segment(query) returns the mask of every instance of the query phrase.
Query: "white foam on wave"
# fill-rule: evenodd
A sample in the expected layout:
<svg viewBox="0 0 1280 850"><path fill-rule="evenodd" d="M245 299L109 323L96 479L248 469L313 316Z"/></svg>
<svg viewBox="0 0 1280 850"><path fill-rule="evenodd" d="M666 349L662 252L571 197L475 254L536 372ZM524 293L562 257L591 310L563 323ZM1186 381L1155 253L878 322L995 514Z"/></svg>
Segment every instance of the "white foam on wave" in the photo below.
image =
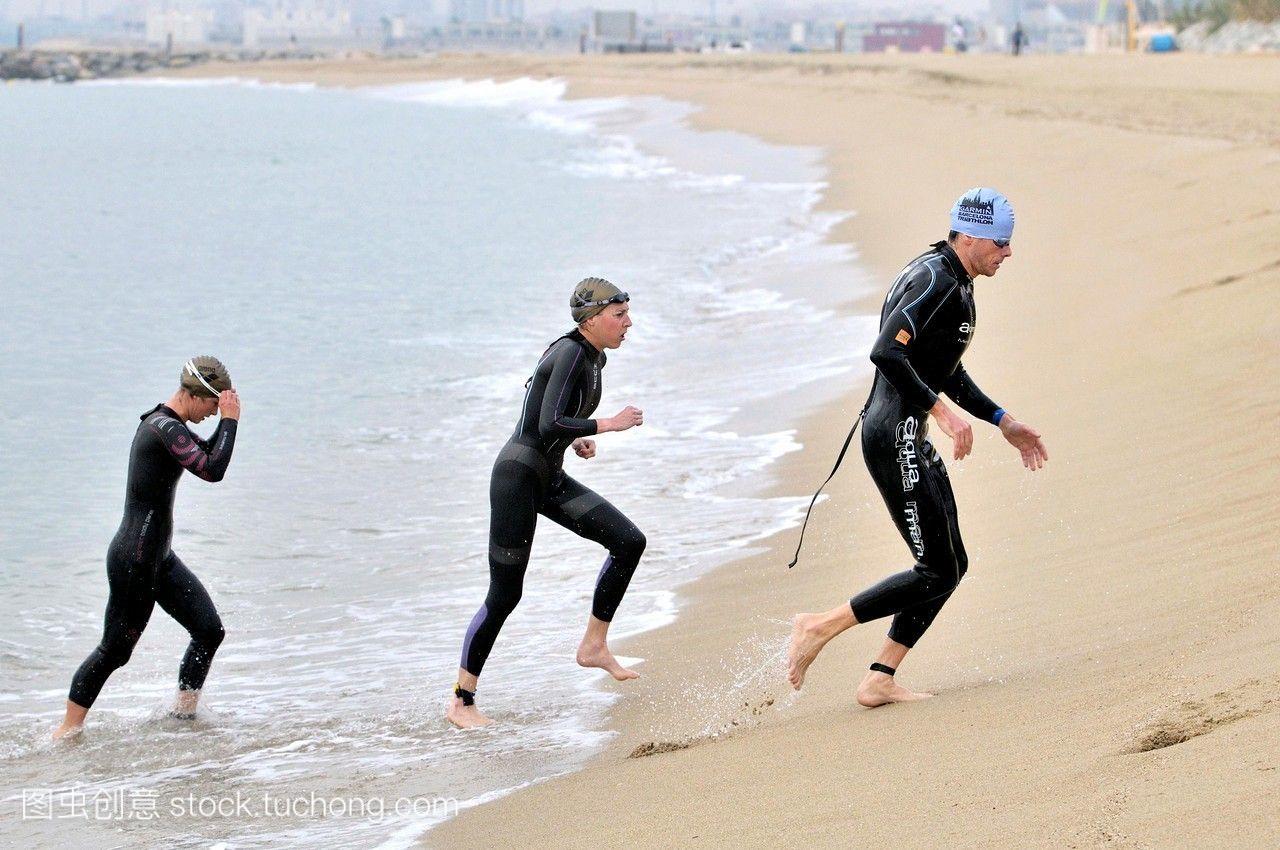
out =
<svg viewBox="0 0 1280 850"><path fill-rule="evenodd" d="M484 108L505 108L516 107L528 112L555 104L562 100L568 86L562 79L536 80L529 78L519 78L501 82L490 79L472 80L452 79L374 87L361 90L365 94L375 98L395 101Z"/></svg>
<svg viewBox="0 0 1280 850"><path fill-rule="evenodd" d="M826 186L822 183L751 182L738 173L703 173L680 168L665 157L642 151L634 139L624 133L604 132L604 121L617 121L620 115L636 108L634 100L622 97L568 99L565 79L535 79L524 77L505 81L452 79L361 89L364 94L378 99L443 106L509 111L533 127L574 135L595 134L599 144L563 166L568 173L584 177L602 177L628 181L662 179L673 188L688 191L714 191L737 187L756 192L805 192L817 199Z"/></svg>

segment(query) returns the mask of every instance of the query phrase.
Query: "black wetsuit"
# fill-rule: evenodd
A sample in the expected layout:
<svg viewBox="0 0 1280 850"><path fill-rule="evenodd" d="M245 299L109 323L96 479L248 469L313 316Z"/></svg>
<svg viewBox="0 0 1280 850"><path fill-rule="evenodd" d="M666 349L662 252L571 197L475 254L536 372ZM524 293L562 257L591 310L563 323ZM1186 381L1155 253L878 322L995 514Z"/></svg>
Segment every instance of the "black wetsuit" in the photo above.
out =
<svg viewBox="0 0 1280 850"><path fill-rule="evenodd" d="M995 423L1003 412L971 380L960 362L977 325L972 282L951 246L942 241L907 265L892 285L882 311L880 331L870 356L877 369L863 423L862 444L865 462L916 562L914 568L891 576L852 598L851 607L859 623L895 614L888 637L910 648L922 636L967 570L967 558L960 535L953 492L942 459L927 438L927 413L942 391L972 416Z"/></svg>
<svg viewBox="0 0 1280 850"><path fill-rule="evenodd" d="M609 551L597 579L591 613L600 620L611 621L647 543L639 529L610 503L563 472L563 454L575 439L596 434L596 421L588 418L599 403L605 354L597 350L576 330L553 343L542 357L528 385L518 427L499 454L493 468L490 487L491 519L489 546L490 585L485 601L472 619L464 640L460 666L478 677L502 625L520 600L538 513L605 548Z"/></svg>
<svg viewBox="0 0 1280 850"><path fill-rule="evenodd" d="M77 669L69 694L70 701L87 708L92 705L109 675L127 662L157 603L192 635L179 670L179 687L184 690L200 690L215 653L224 636L222 623L206 589L170 549L173 501L184 468L210 482L222 480L232 455L238 422L223 418L207 442L195 436L173 410L162 404L142 416L131 447L124 516L107 554L107 568L110 590L101 642Z"/></svg>

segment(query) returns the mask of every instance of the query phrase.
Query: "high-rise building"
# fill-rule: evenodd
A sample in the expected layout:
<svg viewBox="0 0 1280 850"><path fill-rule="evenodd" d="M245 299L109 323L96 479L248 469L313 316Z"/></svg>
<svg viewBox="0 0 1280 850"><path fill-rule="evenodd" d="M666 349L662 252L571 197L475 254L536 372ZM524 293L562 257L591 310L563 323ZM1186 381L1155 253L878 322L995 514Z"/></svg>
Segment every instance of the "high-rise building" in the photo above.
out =
<svg viewBox="0 0 1280 850"><path fill-rule="evenodd" d="M462 24L514 23L524 21L524 0L451 0L450 15L451 22Z"/></svg>
<svg viewBox="0 0 1280 850"><path fill-rule="evenodd" d="M145 20L145 38L148 43L156 45L166 44L171 42L176 45L191 45L204 43L207 39L207 33L213 22L214 15L212 9L196 7L194 3L184 2L162 2L149 6Z"/></svg>
<svg viewBox="0 0 1280 850"><path fill-rule="evenodd" d="M351 10L337 6L325 8L317 3L299 2L277 2L273 8L265 11L254 8L245 11L242 36L244 47L255 47L276 44L305 44L312 45L341 43L353 37Z"/></svg>

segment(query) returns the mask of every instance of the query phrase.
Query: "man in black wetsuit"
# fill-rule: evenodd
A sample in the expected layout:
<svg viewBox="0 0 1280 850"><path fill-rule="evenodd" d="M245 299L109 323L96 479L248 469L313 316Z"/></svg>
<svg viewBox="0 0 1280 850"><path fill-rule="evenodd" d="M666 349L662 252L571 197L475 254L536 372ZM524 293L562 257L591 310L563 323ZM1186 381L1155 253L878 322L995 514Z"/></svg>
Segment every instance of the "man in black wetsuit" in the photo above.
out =
<svg viewBox="0 0 1280 850"><path fill-rule="evenodd" d="M788 678L795 689L802 685L807 668L829 640L852 625L894 615L885 645L858 689L858 702L867 707L927 697L898 685L892 678L898 666L935 618L967 570L967 558L960 535L953 493L941 457L927 438L927 414L953 442L953 459L962 460L972 449L972 428L940 399L941 392L974 417L997 426L1006 440L1019 450L1025 467L1034 472L1049 458L1038 432L1005 412L979 389L960 362L977 326L973 282L976 276L992 276L1012 254L1013 210L1007 199L988 187L968 191L952 208L950 236L910 262L898 276L887 296L871 358L877 369L864 414L862 441L864 459L916 563L911 569L892 575L827 613L797 615L788 656Z"/></svg>
<svg viewBox="0 0 1280 850"><path fill-rule="evenodd" d="M604 669L619 681L636 678L638 674L622 666L610 652L606 641L608 628L646 546L645 536L619 509L563 472L563 455L570 446L584 460L595 456L594 434L625 430L643 423L642 411L630 405L611 418L590 419L601 397L605 350L620 347L631 324L627 294L601 278L587 278L578 284L569 304L577 328L552 343L545 351L528 383L517 429L500 452L493 468L490 489L489 590L464 637L457 684L445 715L456 726L468 728L492 723L474 703L477 680L504 622L519 601L539 513L582 537L602 544L609 552L599 573L586 633L576 653L579 665Z"/></svg>
<svg viewBox="0 0 1280 850"><path fill-rule="evenodd" d="M107 553L107 570L110 588L102 640L79 667L72 682L63 723L53 734L56 739L81 729L87 713L110 674L127 662L157 603L186 629L192 637L179 669L179 689L172 715L187 719L193 718L201 689L215 653L224 636L223 626L207 590L170 548L175 491L184 469L209 482L222 481L232 455L241 405L225 367L215 358L201 355L184 364L179 387L170 400L141 415L130 453L124 517ZM187 429L185 422L199 422L218 410L222 419L207 442Z"/></svg>

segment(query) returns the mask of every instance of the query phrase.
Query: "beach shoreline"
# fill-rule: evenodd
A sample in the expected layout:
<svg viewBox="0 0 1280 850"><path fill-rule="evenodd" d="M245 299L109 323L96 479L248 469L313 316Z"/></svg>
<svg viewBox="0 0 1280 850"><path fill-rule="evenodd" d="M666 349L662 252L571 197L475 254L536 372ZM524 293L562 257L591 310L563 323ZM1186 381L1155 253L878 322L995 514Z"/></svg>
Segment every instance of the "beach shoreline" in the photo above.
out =
<svg viewBox="0 0 1280 850"><path fill-rule="evenodd" d="M930 703L863 712L851 692L883 634L883 623L855 630L822 655L799 700L753 673L782 645L789 613L830 607L908 560L858 457L851 457L816 511L799 567L786 571L795 532L772 537L766 552L732 563L683 588L679 620L618 647L647 661L609 717L619 736L585 769L470 810L426 835L429 846L473 844L497 833L528 846L756 844L782 836L833 847L861 840L928 847L944 840L964 846L1158 846L1209 841L1229 822L1241 846L1267 846L1280 832L1273 801L1280 751L1280 640L1275 633L1278 496L1268 469L1280 456L1275 436L1215 424L1222 411L1270 424L1280 409L1274 306L1280 274L1280 117L1263 107L1280 85L1280 63L1254 57L840 57L593 57L441 56L432 60L207 67L194 73L355 86L437 78L560 77L573 97L656 95L700 105L691 127L748 133L769 142L823 148L830 178L822 208L857 211L833 230L882 285L927 243L945 236L945 213L954 197L975 183L994 184L1011 197L1020 217L1014 257L998 277L976 285L980 327L965 366L996 402L1043 430L1053 461L1031 477L993 431L977 422L974 457L950 467L973 568L902 673L906 683L940 693ZM805 497L824 475L867 389L861 382L796 425L805 450L772 466L779 493ZM879 296L858 295L847 309L874 312ZM648 744L657 755L626 758Z"/></svg>

